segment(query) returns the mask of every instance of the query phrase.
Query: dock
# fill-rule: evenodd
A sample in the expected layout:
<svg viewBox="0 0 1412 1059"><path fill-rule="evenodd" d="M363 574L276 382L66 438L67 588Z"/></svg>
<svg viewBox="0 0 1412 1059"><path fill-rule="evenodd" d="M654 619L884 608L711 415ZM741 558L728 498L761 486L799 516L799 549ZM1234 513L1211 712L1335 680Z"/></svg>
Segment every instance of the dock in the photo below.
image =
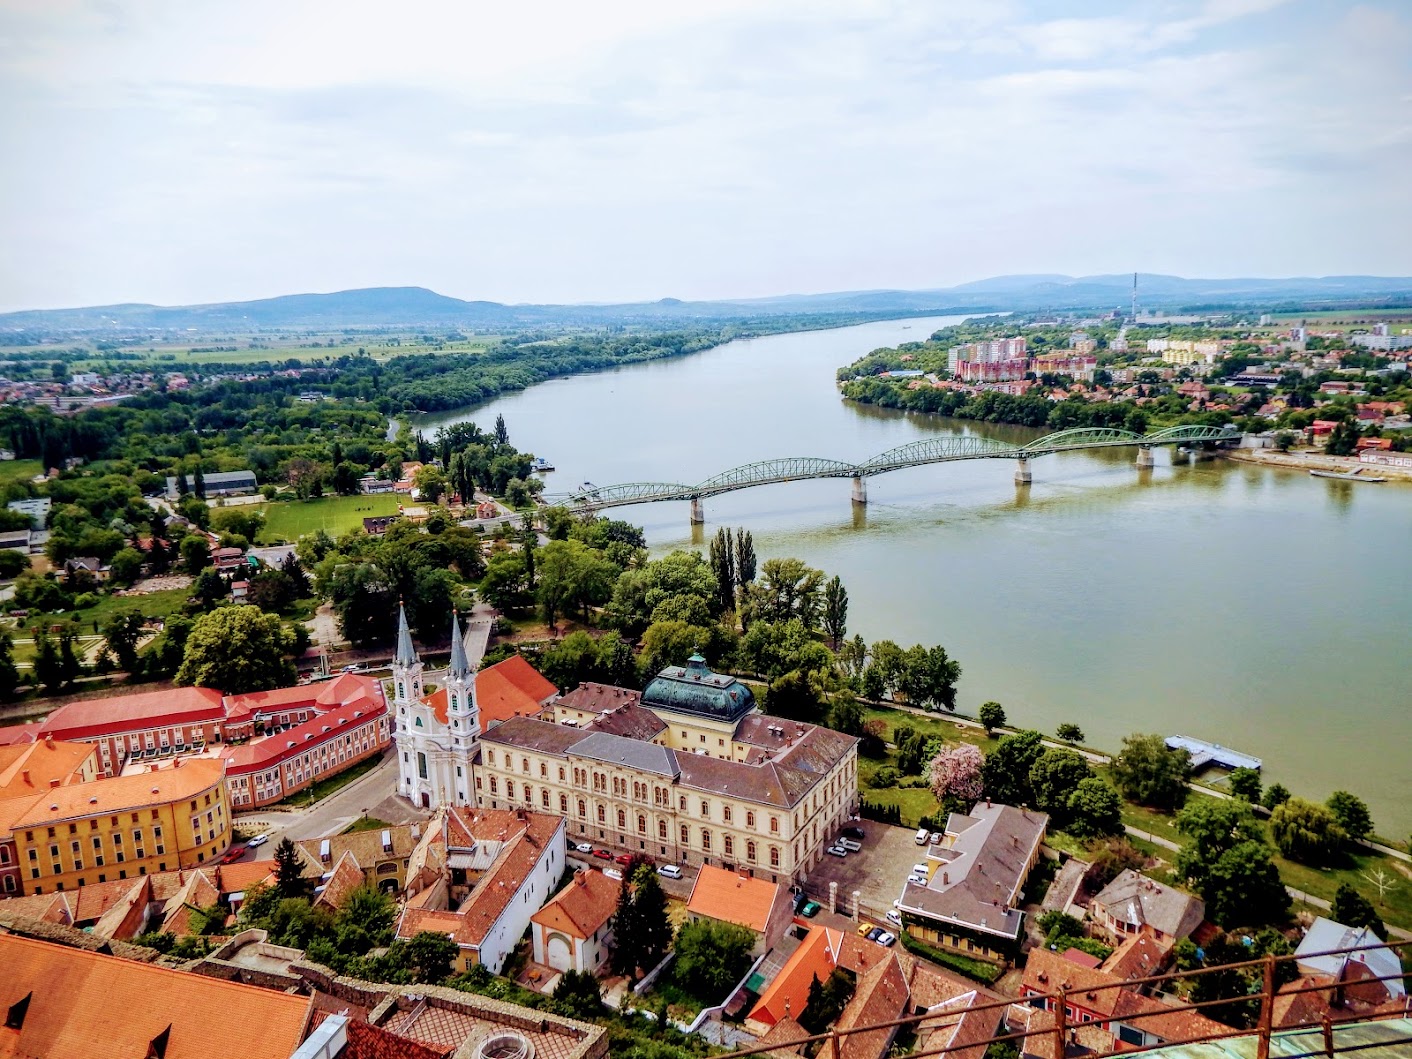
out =
<svg viewBox="0 0 1412 1059"><path fill-rule="evenodd" d="M1185 749L1190 753L1192 768L1195 772L1211 764L1227 769L1246 768L1258 771L1263 767L1261 759L1209 742L1182 735L1175 735L1165 738L1166 746L1171 749Z"/></svg>

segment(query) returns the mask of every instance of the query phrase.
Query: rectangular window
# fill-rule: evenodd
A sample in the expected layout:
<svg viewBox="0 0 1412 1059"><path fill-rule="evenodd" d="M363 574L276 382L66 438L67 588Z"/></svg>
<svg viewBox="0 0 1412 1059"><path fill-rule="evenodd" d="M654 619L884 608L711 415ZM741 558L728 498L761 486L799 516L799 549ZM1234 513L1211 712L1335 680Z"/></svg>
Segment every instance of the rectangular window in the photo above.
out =
<svg viewBox="0 0 1412 1059"><path fill-rule="evenodd" d="M426 754L418 751L417 756L418 773L419 777L424 780L428 779L428 768Z"/></svg>

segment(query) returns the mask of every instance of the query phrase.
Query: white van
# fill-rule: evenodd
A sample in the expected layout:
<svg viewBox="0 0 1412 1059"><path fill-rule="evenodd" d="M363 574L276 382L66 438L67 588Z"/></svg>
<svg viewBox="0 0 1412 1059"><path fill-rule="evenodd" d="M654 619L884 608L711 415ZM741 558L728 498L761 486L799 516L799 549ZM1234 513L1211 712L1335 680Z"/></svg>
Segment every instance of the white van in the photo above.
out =
<svg viewBox="0 0 1412 1059"><path fill-rule="evenodd" d="M924 845L928 844L930 837L929 829L924 828L919 829L914 838L915 843L919 845Z"/></svg>
<svg viewBox="0 0 1412 1059"><path fill-rule="evenodd" d="M657 872L664 877L672 879L681 879L683 875L681 868L673 864L664 864L658 867Z"/></svg>
<svg viewBox="0 0 1412 1059"><path fill-rule="evenodd" d="M861 844L855 840L848 838L839 838L836 844L841 847L851 852L859 852L862 848Z"/></svg>

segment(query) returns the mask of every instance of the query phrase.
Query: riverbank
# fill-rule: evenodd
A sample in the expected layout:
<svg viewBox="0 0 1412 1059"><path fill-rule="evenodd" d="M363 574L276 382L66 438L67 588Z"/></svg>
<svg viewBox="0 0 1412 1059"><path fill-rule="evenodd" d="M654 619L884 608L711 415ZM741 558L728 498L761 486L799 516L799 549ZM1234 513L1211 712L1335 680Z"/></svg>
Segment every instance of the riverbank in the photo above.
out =
<svg viewBox="0 0 1412 1059"><path fill-rule="evenodd" d="M1302 452L1281 452L1271 449L1232 449L1224 451L1225 458L1241 462L1304 472L1319 470L1347 473L1361 468L1367 477L1381 477L1397 481L1412 482L1412 468L1363 463L1354 457L1329 456L1322 453Z"/></svg>

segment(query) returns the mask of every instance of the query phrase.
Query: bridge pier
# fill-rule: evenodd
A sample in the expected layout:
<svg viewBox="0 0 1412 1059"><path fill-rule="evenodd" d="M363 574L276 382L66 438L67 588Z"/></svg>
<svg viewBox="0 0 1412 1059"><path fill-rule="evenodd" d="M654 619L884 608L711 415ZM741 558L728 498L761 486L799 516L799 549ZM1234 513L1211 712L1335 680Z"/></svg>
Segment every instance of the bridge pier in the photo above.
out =
<svg viewBox="0 0 1412 1059"><path fill-rule="evenodd" d="M867 492L866 481L863 477L855 475L852 479L851 499L854 504L861 505L867 505Z"/></svg>
<svg viewBox="0 0 1412 1059"><path fill-rule="evenodd" d="M691 498L690 517L690 522L694 525L704 523L704 510L701 499L698 497Z"/></svg>
<svg viewBox="0 0 1412 1059"><path fill-rule="evenodd" d="M1152 446L1138 446L1135 466L1140 470L1149 470L1155 467L1155 456Z"/></svg>
<svg viewBox="0 0 1412 1059"><path fill-rule="evenodd" d="M1015 484L1020 485L1026 485L1031 484L1033 479L1030 467L1030 459L1026 456L1022 456L1017 459L1017 465L1014 477Z"/></svg>

